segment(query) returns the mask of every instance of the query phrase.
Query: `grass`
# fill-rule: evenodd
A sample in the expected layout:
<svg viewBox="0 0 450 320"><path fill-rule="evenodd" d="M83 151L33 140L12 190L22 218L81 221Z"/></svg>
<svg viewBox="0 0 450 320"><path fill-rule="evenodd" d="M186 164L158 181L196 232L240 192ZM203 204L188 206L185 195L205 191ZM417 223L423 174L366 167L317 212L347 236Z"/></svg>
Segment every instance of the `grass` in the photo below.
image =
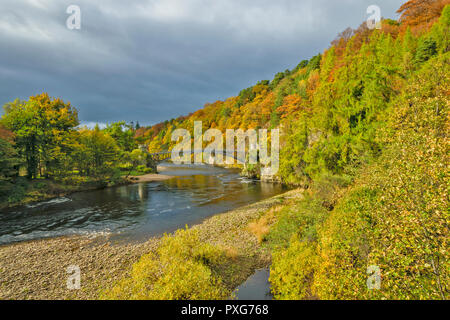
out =
<svg viewBox="0 0 450 320"><path fill-rule="evenodd" d="M264 242L266 238L270 231L271 227L277 220L279 212L282 210L283 206L278 206L268 210L265 214L258 219L248 225L248 228L251 233L256 236L260 244Z"/></svg>

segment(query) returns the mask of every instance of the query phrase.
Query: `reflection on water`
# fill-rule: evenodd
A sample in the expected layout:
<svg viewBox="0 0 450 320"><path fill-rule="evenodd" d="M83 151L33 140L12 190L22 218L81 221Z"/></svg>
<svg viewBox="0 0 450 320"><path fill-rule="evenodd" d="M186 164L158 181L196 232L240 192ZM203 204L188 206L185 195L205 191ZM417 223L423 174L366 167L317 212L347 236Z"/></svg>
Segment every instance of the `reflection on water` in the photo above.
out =
<svg viewBox="0 0 450 320"><path fill-rule="evenodd" d="M270 275L270 271L268 267L267 269L259 269L241 285L237 289L236 298L239 300L272 300L273 298L271 291L270 284L268 280Z"/></svg>
<svg viewBox="0 0 450 320"><path fill-rule="evenodd" d="M31 205L4 210L0 214L0 244L40 238L74 234L112 234L114 239L121 240L142 241L151 236L158 235L197 223L209 216L226 211L276 195L283 191L282 186L248 180L240 177L237 172L208 166L190 166L178 167L170 164L160 168L161 173L174 176L171 180L138 184L80 193Z"/></svg>

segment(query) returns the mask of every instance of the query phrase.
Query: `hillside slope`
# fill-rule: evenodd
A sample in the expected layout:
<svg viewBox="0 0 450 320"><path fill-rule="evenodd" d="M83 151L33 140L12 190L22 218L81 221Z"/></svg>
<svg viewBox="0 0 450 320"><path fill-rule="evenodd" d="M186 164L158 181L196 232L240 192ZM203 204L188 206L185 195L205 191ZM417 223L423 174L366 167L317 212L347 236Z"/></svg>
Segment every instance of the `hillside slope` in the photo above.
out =
<svg viewBox="0 0 450 320"><path fill-rule="evenodd" d="M284 183L301 185L307 188L304 198L280 209L275 217L262 217L256 224L266 231L257 235L272 251L273 259L270 279L275 297L281 299L449 299L450 270L448 245L450 216L448 208L450 69L450 6L443 7L448 1L414 1L404 4L400 10L403 15L399 21L384 20L381 30L368 30L362 25L358 30L344 33L322 54L299 64L295 69L277 74L272 81L262 81L234 97L208 105L191 115L139 130L138 139L149 144L151 150L171 148L170 134L177 127L192 129L194 121L203 121L204 128L282 128L282 141L280 178ZM275 220L276 224L264 226L267 220Z"/></svg>
<svg viewBox="0 0 450 320"><path fill-rule="evenodd" d="M227 129L238 129L281 128L280 178L284 183L304 185L326 173L337 174L354 174L354 169L378 156L383 147L375 136L378 128L385 126L391 115L385 111L391 102L403 89L411 77L431 57L448 50L448 27L444 22L437 24L442 8L448 1L427 1L429 8L423 8L423 1L410 1L401 8L402 18L398 21L384 20L381 30L369 30L364 22L357 30L349 29L340 34L329 49L309 60L305 60L292 70L278 73L271 81L265 80L258 82L255 86L242 90L238 96L215 102L189 115L137 130L136 137L140 143L148 144L150 151L169 150L175 145L170 139L174 130L180 127L193 132L194 121L202 121L204 131L210 128L217 128L223 132ZM424 23L420 13L428 13Z"/></svg>

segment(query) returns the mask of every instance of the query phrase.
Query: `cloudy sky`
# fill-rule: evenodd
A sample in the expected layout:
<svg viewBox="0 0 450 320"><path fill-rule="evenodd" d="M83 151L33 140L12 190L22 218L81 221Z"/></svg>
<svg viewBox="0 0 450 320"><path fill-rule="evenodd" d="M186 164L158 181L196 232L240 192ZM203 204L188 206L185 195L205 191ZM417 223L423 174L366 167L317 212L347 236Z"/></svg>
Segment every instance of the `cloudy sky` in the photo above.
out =
<svg viewBox="0 0 450 320"><path fill-rule="evenodd" d="M272 79L276 72L294 68L299 62L323 51L336 36L347 27L356 27L369 16L366 12L368 6L374 4L380 7L384 18L397 18L395 12L405 0L167 0L0 0L0 104L44 92L71 102L79 111L80 120L84 123L98 122L103 123L121 120L136 121L148 125L189 113L200 108L206 103L227 98L263 79ZM65 22L69 16L66 12L69 5L78 5L81 10L81 30L69 30Z"/></svg>

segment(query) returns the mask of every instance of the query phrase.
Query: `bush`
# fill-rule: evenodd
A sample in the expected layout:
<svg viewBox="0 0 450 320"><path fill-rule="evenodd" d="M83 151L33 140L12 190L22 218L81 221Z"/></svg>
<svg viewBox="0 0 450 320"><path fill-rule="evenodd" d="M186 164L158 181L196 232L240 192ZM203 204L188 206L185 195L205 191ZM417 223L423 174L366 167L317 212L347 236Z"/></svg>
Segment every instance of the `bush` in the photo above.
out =
<svg viewBox="0 0 450 320"><path fill-rule="evenodd" d="M29 183L27 179L23 177L18 177L17 179L16 177L14 184L10 184L4 185L4 187L8 188L3 190L4 194L7 198L7 202L10 203L15 203L19 202L25 198L27 191L29 187Z"/></svg>
<svg viewBox="0 0 450 320"><path fill-rule="evenodd" d="M156 253L151 253L143 256L138 262L134 264L130 276L120 281L110 290L105 291L101 296L102 299L136 299L167 300L192 300L215 299L228 299L232 293L223 285L219 276L213 271L216 264L220 263L223 257L223 251L209 244L201 244L196 230L179 230L172 236L165 235L161 240L161 244Z"/></svg>
<svg viewBox="0 0 450 320"><path fill-rule="evenodd" d="M275 299L286 300L294 300L307 299L312 297L309 283L312 279L315 266L316 256L314 246L304 241L299 240L298 236L294 236L290 241L290 245L287 249L278 251L273 254L269 280L271 284L271 289Z"/></svg>

